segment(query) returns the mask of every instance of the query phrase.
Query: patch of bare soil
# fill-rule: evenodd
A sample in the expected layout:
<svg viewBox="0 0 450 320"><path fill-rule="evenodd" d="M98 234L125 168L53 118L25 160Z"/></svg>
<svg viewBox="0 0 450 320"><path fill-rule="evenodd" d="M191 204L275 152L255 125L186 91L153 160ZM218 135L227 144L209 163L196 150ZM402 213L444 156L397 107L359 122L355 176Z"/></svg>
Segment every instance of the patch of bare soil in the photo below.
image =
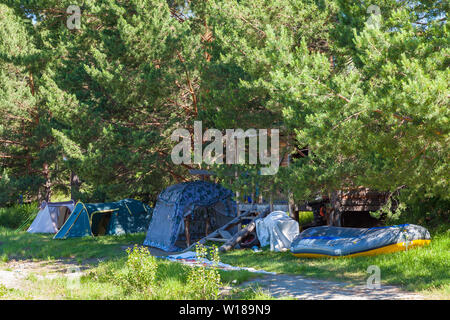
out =
<svg viewBox="0 0 450 320"><path fill-rule="evenodd" d="M39 279L52 279L58 277L70 275L73 276L82 274L99 260L97 259L90 259L89 261L85 261L81 264L72 259L58 259L60 260L48 261L18 260L11 260L0 265L0 284L1 284L8 288L21 290L26 289L26 280L30 275L34 275Z"/></svg>

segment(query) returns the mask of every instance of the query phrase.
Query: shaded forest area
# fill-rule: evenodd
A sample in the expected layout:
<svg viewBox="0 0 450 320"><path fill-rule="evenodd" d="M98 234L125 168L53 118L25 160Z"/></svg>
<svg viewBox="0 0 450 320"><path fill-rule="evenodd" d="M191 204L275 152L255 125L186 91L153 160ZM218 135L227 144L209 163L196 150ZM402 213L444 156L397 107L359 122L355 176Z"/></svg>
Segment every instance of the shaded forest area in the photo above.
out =
<svg viewBox="0 0 450 320"><path fill-rule="evenodd" d="M224 173L224 166L201 167L217 172L217 180L236 191L249 192L257 186L262 195L292 192L296 203L338 190L362 186L390 193L408 207L421 208L415 212L448 217L449 201L449 36L447 24L449 5L446 1L420 1L374 0L369 4L364 1L243 0L173 1L158 0L80 1L81 19L79 28L69 28L67 22L74 16L66 10L73 1L41 0L2 0L0 6L0 207L19 202L50 200L55 193L63 193L75 199L92 202L113 201L127 196L153 203L160 191L171 184L194 179L187 171L200 167L173 164L169 155L174 145L169 136L177 128L193 129L194 120L202 121L204 128L269 128L280 129L284 148L281 155L292 154L290 166L281 168L276 176L259 176L255 165L234 165L232 169L244 174L233 180ZM375 5L381 10L376 14L368 11L369 5ZM302 156L306 147L308 156Z"/></svg>

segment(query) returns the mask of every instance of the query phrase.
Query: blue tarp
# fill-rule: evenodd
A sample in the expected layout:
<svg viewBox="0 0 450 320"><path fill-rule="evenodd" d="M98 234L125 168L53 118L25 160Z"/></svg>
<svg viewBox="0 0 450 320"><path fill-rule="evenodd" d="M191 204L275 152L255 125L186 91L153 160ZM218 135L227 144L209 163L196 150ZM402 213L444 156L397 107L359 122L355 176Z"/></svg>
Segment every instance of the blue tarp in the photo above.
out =
<svg viewBox="0 0 450 320"><path fill-rule="evenodd" d="M159 248L166 251L174 251L179 250L174 245L178 237L183 218L193 213L196 208L203 207L211 207L220 208L220 213L226 216L236 216L237 213L235 203L232 199L233 195L232 191L221 186L221 185L205 181L195 181L177 184L169 187L163 191L158 197L153 213L152 221L150 223L144 245Z"/></svg>

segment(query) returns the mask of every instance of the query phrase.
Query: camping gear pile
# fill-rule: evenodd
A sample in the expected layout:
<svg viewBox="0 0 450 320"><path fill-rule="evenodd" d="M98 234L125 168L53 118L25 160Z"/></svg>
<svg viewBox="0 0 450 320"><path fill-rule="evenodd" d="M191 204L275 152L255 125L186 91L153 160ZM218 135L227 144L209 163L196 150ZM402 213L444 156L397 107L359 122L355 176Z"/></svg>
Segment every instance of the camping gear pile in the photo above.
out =
<svg viewBox="0 0 450 320"><path fill-rule="evenodd" d="M289 250L292 242L299 233L299 226L298 222L288 216L286 212L278 211L274 211L263 219L258 219L256 222L256 229L257 237L262 247L269 245L271 251L276 251L276 252Z"/></svg>
<svg viewBox="0 0 450 320"><path fill-rule="evenodd" d="M274 272L270 272L263 270L259 270L252 268L242 267L238 267L227 264L220 262L216 262L209 260L205 258L198 258L196 252L191 251L167 256L162 256L158 258L166 259L170 261L182 263L190 266L194 266L213 267L226 271L238 271L243 270L255 273L270 274L277 274Z"/></svg>
<svg viewBox="0 0 450 320"><path fill-rule="evenodd" d="M183 250L175 245L177 240L186 240L186 255L174 255L167 258L192 264L209 264L209 261L198 261L189 250L196 244L204 244L208 241L225 242L219 249L222 253L237 247L252 248L253 252L261 252L258 248L268 246L272 252L289 251L297 257L334 257L345 256L350 257L365 256L402 251L413 247L427 245L430 241L430 235L427 229L420 226L409 224L383 227L359 228L328 226L310 227L299 234L299 223L283 211L270 211L268 207L263 210L255 208L243 211L238 216L236 203L233 199L233 192L218 184L205 181L195 181L172 185L160 193L154 209L139 201L132 199L128 199L107 203L86 203L79 202L75 205L73 201L63 202L43 202L35 219L27 231L31 233L56 233L53 239L62 239L87 236L116 235L141 232L147 232L144 245L171 252ZM221 265L223 269L233 270L233 266ZM246 224L242 229L237 228L240 223ZM191 237L196 238L192 245Z"/></svg>

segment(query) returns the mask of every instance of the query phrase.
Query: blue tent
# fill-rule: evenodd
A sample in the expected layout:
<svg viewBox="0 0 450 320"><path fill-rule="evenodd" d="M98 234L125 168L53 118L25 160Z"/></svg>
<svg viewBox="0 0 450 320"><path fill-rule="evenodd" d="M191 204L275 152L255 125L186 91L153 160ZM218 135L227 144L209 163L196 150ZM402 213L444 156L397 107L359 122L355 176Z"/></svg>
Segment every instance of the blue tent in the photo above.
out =
<svg viewBox="0 0 450 320"><path fill-rule="evenodd" d="M206 207L213 207L215 211L224 216L234 217L237 213L235 203L232 199L234 193L218 184L205 181L195 181L177 184L169 187L160 193L155 206L152 219L150 223L144 245L158 248L167 251L175 251L178 249L174 245L179 235L184 217L191 215L197 208Z"/></svg>
<svg viewBox="0 0 450 320"><path fill-rule="evenodd" d="M140 232L146 231L152 216L152 208L145 204L137 200L131 199L125 199L117 202L107 203L86 204L78 202L71 214L59 231L54 237L54 239L63 239L77 237L105 235L116 235Z"/></svg>

